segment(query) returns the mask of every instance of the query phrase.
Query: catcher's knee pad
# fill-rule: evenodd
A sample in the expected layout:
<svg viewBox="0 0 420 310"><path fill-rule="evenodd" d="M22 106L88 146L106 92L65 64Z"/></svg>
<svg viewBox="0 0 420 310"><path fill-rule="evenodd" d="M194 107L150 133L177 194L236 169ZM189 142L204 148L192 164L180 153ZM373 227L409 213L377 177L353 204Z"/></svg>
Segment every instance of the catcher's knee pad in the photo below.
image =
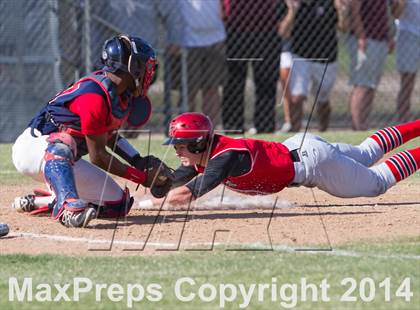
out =
<svg viewBox="0 0 420 310"><path fill-rule="evenodd" d="M118 201L104 202L104 205L98 206L99 205L94 205L97 212L97 218L115 218L122 217L128 214L134 202L134 198L130 196L129 189L125 188L122 199Z"/></svg>
<svg viewBox="0 0 420 310"><path fill-rule="evenodd" d="M65 133L52 133L47 140L49 143L44 158L45 161L44 174L46 180L50 185L56 196L56 202L53 208L52 215L55 219L59 218L62 213L64 208L73 212L83 211L87 204L80 200L76 188L72 166L76 155L76 144L73 138L69 135Z"/></svg>
<svg viewBox="0 0 420 310"><path fill-rule="evenodd" d="M72 160L76 159L77 153L77 146L76 142L70 134L63 132L52 132L47 139L47 142L49 142L49 146L52 145L58 144L59 145L61 144L67 146L70 150L72 154ZM59 153L59 147L57 147L54 151ZM60 154L53 154L60 156ZM66 154L62 154L66 156L68 155ZM60 146L63 147L65 146ZM48 148L47 151L48 153Z"/></svg>

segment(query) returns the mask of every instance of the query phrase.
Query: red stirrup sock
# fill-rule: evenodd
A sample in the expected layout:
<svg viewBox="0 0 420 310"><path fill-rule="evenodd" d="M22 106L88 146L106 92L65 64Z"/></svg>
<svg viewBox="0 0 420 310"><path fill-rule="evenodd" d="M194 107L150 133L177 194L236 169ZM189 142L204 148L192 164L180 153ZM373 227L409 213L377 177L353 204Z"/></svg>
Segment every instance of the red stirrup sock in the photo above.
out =
<svg viewBox="0 0 420 310"><path fill-rule="evenodd" d="M420 166L420 147L417 148L400 152L394 155L385 161L385 163L391 171L395 178L397 182L401 181L417 171Z"/></svg>
<svg viewBox="0 0 420 310"><path fill-rule="evenodd" d="M378 131L370 137L373 139L379 144L384 153L388 153L397 147L407 142L412 139L420 136L420 119L418 120L402 124L396 126L388 127Z"/></svg>

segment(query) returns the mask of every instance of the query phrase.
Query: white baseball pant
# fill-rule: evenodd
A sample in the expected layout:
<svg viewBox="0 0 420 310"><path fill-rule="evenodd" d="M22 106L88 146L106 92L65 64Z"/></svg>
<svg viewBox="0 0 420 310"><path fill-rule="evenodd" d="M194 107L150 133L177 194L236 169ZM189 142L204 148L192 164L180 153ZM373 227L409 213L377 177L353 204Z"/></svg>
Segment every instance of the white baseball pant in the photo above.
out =
<svg viewBox="0 0 420 310"><path fill-rule="evenodd" d="M73 167L76 185L77 190L80 198L88 202L100 205L108 201L119 201L123 196L123 189L107 173L96 166L83 159L79 159ZM43 170L45 165L44 156L48 143L46 140L48 138L47 134L43 136L35 129L36 137L31 136L31 129L27 128L17 139L12 149L12 160L17 170L21 173L31 177L40 182L45 182Z"/></svg>
<svg viewBox="0 0 420 310"><path fill-rule="evenodd" d="M330 143L318 136L307 133L304 138L304 134L298 134L282 142L289 150L298 149L301 145L303 138L303 143L299 153L301 162L295 162L295 170L296 174L293 183L309 187L316 187L332 195L345 198L358 197L373 197L384 193L391 187L396 184L396 179L384 163L371 167L381 159L384 154L382 150L376 142L372 139L368 138L359 145L355 146L349 144L337 143Z"/></svg>

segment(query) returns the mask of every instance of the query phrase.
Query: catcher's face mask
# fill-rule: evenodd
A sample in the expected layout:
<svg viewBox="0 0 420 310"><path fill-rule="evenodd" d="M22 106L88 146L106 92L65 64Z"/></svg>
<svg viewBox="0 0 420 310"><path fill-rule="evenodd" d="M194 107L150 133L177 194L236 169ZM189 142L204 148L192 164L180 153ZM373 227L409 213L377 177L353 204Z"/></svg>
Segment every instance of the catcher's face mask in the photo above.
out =
<svg viewBox="0 0 420 310"><path fill-rule="evenodd" d="M152 47L140 38L126 36L122 35L120 37L130 49L130 55L128 61L127 67L128 71L133 78L135 82L136 89L132 92L135 97L142 96L147 96L147 92L149 87L152 82L154 74L157 69L157 64L156 55Z"/></svg>

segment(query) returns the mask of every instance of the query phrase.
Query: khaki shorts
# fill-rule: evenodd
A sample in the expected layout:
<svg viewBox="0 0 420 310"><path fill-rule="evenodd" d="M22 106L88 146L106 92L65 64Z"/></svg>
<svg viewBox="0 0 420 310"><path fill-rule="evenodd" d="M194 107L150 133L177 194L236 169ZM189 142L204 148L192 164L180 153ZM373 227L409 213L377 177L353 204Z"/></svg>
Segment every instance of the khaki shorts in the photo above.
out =
<svg viewBox="0 0 420 310"><path fill-rule="evenodd" d="M284 51L281 53L280 60L280 67L283 69L290 69L292 66L293 61L292 54L290 51Z"/></svg>
<svg viewBox="0 0 420 310"><path fill-rule="evenodd" d="M318 92L318 102L325 103L329 101L331 91L335 83L337 72L337 62L327 63L323 63L309 60L293 54L293 60L289 84L290 91L293 96L303 96L307 98L310 92L315 96Z"/></svg>
<svg viewBox="0 0 420 310"><path fill-rule="evenodd" d="M188 48L187 65L188 93L196 92L201 89L216 88L219 86L223 85L225 74L225 63L226 59L225 54L225 48L224 43L218 43L204 47L200 47ZM172 67L171 78L171 89L180 90L182 78L181 74L182 70L181 65L181 56L171 56Z"/></svg>
<svg viewBox="0 0 420 310"><path fill-rule="evenodd" d="M347 40L349 55L351 60L350 65L350 85L363 86L375 89L379 83L384 70L385 63L388 52L387 42L370 39L367 39L367 45L364 59L359 59L361 53L358 53L357 41L356 36L350 35Z"/></svg>
<svg viewBox="0 0 420 310"><path fill-rule="evenodd" d="M217 43L208 47L190 48L188 50L187 62L188 64L188 86L189 92L197 91L200 89L216 88L223 83L225 66L225 48L223 43Z"/></svg>
<svg viewBox="0 0 420 310"><path fill-rule="evenodd" d="M398 34L396 44L396 60L398 71L405 73L415 73L419 70L420 66L420 36L416 36L416 35L404 30L400 30Z"/></svg>

